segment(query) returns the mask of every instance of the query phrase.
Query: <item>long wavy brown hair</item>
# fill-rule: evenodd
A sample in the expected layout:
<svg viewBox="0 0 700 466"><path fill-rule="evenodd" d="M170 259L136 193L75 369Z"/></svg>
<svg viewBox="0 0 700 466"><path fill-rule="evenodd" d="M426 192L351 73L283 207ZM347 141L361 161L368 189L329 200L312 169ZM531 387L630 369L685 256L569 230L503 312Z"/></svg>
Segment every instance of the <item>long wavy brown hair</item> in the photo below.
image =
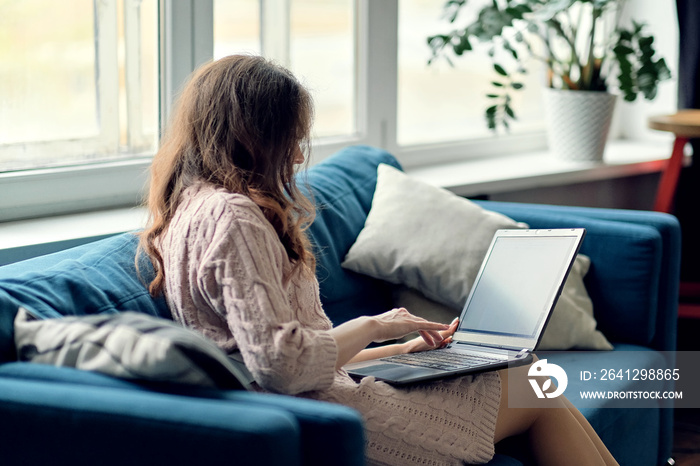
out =
<svg viewBox="0 0 700 466"><path fill-rule="evenodd" d="M182 191L197 182L202 181L250 197L274 228L296 270L299 266L313 272L315 261L304 231L313 219L313 205L299 190L295 183L295 159L301 149L308 163L313 106L310 94L289 71L261 57L236 55L223 58L204 65L194 73L179 97L158 151L151 165L149 193L146 202L149 213L149 225L140 235L140 249L146 252L155 269L155 277L148 287L154 297L163 291L165 282L163 258L157 240L166 232L178 206Z"/></svg>

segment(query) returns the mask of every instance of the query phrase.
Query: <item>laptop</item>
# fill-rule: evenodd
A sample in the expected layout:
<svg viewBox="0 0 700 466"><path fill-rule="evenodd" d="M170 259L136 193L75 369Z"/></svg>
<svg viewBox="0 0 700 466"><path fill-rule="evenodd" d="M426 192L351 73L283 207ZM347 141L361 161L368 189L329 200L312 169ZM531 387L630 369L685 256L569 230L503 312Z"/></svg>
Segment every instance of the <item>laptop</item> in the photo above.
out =
<svg viewBox="0 0 700 466"><path fill-rule="evenodd" d="M522 365L532 362L532 353L539 343L585 235L585 229L528 229L524 230L498 230L491 242L461 314L459 325L450 344L443 348L348 364L343 368L355 379L368 376L397 385L407 384Z"/></svg>

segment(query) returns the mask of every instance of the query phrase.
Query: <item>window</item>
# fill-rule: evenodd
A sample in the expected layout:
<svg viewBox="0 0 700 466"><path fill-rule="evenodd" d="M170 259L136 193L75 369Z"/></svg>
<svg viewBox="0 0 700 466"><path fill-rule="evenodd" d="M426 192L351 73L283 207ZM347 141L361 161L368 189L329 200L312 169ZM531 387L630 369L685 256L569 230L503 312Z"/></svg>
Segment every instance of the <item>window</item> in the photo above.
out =
<svg viewBox="0 0 700 466"><path fill-rule="evenodd" d="M356 118L355 1L349 0L214 0L214 59L237 53L262 54L290 68L311 91L315 101L316 117L313 135L318 139L353 135L356 131Z"/></svg>
<svg viewBox="0 0 700 466"><path fill-rule="evenodd" d="M213 22L214 48L213 55L214 59L233 54L243 53L254 54L261 54L260 0L214 0L214 13Z"/></svg>
<svg viewBox="0 0 700 466"><path fill-rule="evenodd" d="M128 157L144 152L152 152L155 146L157 130L157 5L155 0L139 1L115 0L94 2L90 0L68 0L60 2L49 0L15 1L0 2L0 89L0 172L32 169Z"/></svg>
<svg viewBox="0 0 700 466"><path fill-rule="evenodd" d="M463 57L452 68L444 62L428 67L426 37L449 27L440 17L443 2L426 0L132 0L4 0L0 6L0 221L104 208L135 205L140 202L150 159L156 148L158 132L181 85L196 67L210 59L234 53L263 54L287 66L311 89L316 105L314 157L315 162L349 144L367 144L382 147L396 155L405 167L543 149L547 143L541 119L540 76L532 72L517 105L519 121L508 134L490 134L483 119L486 89L492 77L486 51ZM674 15L661 5L643 18L656 30L665 28L672 33L654 35L674 47ZM635 107L619 119L644 129L645 112ZM667 103L676 96L671 87L663 92ZM661 48L669 63L676 63L668 48Z"/></svg>
<svg viewBox="0 0 700 466"><path fill-rule="evenodd" d="M459 27L457 23L451 26L441 15L443 2L428 0L399 0L398 100L398 120L397 139L400 146L493 137L485 125L484 111L490 104L485 96L491 82L497 78L485 47L453 60L453 67L444 59L435 60L429 67L427 63L432 53L426 43L427 37ZM512 126L510 135L543 131L541 88L543 74L532 73L526 76L525 89L513 95L519 118Z"/></svg>

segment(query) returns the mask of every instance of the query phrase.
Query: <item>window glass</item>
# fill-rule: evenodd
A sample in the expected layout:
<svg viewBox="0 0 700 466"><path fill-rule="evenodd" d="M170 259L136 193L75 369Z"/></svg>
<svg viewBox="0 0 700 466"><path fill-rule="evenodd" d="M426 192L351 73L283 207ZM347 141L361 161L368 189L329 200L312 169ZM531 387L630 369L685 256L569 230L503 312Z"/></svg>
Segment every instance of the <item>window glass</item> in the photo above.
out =
<svg viewBox="0 0 700 466"><path fill-rule="evenodd" d="M112 0L97 2L90 0L10 0L0 2L0 139L0 171L15 170L72 164L132 155L155 147L157 122L157 0L130 1Z"/></svg>
<svg viewBox="0 0 700 466"><path fill-rule="evenodd" d="M314 137L323 137L348 135L356 131L356 115L355 8L353 0L265 0L266 7L274 9L274 25L270 25L268 30L262 31L261 0L214 0L214 58L240 53L263 54L288 67L310 90L314 98L315 108ZM269 42L267 48L262 45L265 40Z"/></svg>
<svg viewBox="0 0 700 466"><path fill-rule="evenodd" d="M96 136L98 132L96 80L95 33L92 0L69 0L58 2L47 0L7 1L0 3L0 112L0 144Z"/></svg>
<svg viewBox="0 0 700 466"><path fill-rule="evenodd" d="M292 71L303 80L305 85L311 90L315 103L316 114L314 132L316 137L323 137L353 134L356 130L356 106L355 11L354 0L293 0L291 4L290 55Z"/></svg>
<svg viewBox="0 0 700 466"><path fill-rule="evenodd" d="M397 137L399 145L408 145L490 137L494 134L487 128L483 111L491 104L485 96L491 89L490 82L497 79L486 47L480 46L460 57L451 58L454 68L443 58L427 64L432 52L427 44L427 37L461 27L459 18L454 25L441 17L443 3L430 0L399 0L398 106ZM542 72L537 72L536 66L528 66L530 73L523 78L525 88L513 94L513 106L519 120L511 125L510 134L517 134L543 128L542 117L541 88L544 81ZM466 7L462 21L467 25Z"/></svg>
<svg viewBox="0 0 700 466"><path fill-rule="evenodd" d="M229 55L244 53L259 55L261 51L260 28L260 0L214 0L214 60Z"/></svg>

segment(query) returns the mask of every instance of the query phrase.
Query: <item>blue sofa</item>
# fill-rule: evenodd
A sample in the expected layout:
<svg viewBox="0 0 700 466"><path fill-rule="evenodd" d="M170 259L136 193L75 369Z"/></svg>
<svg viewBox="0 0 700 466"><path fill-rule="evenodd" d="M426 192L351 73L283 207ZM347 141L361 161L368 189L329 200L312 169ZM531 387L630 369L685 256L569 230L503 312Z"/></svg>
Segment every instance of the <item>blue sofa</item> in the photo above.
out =
<svg viewBox="0 0 700 466"><path fill-rule="evenodd" d="M285 396L121 380L101 374L17 361L13 338L13 320L20 304L44 318L134 310L169 319L169 312L162 298L152 299L136 273L134 261L137 239L127 233L73 248L0 267L0 453L3 465L64 464L136 465L141 464L216 464L227 458L239 465L364 465L364 436L362 419L356 411L346 407ZM573 367L591 358L641 367L653 365L659 351L675 351L677 287L680 256L680 232L675 217L655 213L480 201L481 205L536 228L585 227L588 232L582 251L593 260L586 282L600 328L615 346L614 352L561 353L554 362ZM362 314L375 314L391 308L392 285L342 269L340 263L365 223L376 184L376 167L380 162L400 167L392 155L368 146L350 147L311 168L304 178L320 209L309 232L317 249L319 282L325 310L335 325ZM672 410L658 405L643 409L607 409L602 401L581 409L621 464L660 465L670 456L672 436ZM528 456L499 447L493 465L524 464ZM147 280L152 271L146 260L139 267Z"/></svg>

